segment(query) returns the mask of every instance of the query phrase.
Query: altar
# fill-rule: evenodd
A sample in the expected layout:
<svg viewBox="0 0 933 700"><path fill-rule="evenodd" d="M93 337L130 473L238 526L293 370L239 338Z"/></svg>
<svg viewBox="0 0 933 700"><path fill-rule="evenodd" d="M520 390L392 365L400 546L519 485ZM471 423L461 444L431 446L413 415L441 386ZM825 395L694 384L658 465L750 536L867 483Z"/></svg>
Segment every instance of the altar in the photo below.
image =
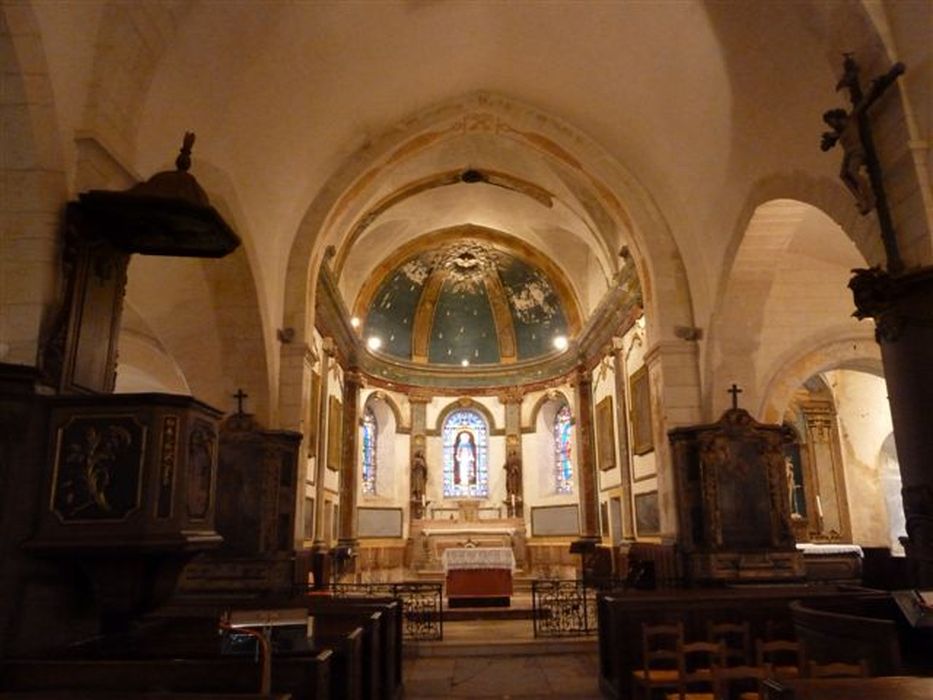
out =
<svg viewBox="0 0 933 700"><path fill-rule="evenodd" d="M515 558L510 547L464 547L444 549L442 558L449 607L484 606L509 606L512 592L512 575L515 569Z"/></svg>

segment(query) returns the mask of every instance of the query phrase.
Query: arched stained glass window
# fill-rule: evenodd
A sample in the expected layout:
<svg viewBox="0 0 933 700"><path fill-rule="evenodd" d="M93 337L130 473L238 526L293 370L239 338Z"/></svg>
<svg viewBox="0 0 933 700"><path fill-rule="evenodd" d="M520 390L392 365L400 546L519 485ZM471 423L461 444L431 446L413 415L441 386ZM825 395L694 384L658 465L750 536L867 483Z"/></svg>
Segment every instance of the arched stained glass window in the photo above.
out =
<svg viewBox="0 0 933 700"><path fill-rule="evenodd" d="M477 411L469 409L461 409L452 412L446 419L443 426L443 454L444 498L470 497L487 497L488 491L487 450L488 428L484 419Z"/></svg>
<svg viewBox="0 0 933 700"><path fill-rule="evenodd" d="M361 460L362 468L362 494L375 495L376 491L376 481L377 461L376 457L377 437L377 422L373 412L368 406L363 413L362 422L362 456Z"/></svg>
<svg viewBox="0 0 933 700"><path fill-rule="evenodd" d="M573 494L573 470L571 458L572 436L573 428L571 414L569 408L565 403L555 415L553 428L555 463L555 489L557 493L566 494Z"/></svg>

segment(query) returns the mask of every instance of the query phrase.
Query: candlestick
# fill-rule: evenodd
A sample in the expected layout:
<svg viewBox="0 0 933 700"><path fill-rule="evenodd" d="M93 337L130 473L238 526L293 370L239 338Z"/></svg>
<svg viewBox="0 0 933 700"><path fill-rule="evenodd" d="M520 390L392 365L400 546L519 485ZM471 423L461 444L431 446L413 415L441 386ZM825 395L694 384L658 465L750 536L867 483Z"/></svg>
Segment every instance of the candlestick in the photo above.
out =
<svg viewBox="0 0 933 700"><path fill-rule="evenodd" d="M817 511L820 518L823 518L823 511L820 497L818 494L816 497L816 501Z"/></svg>
<svg viewBox="0 0 933 700"><path fill-rule="evenodd" d="M426 494L422 493L421 496L421 503L422 507L425 507L426 505Z"/></svg>
<svg viewBox="0 0 933 700"><path fill-rule="evenodd" d="M513 493L511 494L510 495L511 505L513 509L515 508L516 500L515 494Z"/></svg>

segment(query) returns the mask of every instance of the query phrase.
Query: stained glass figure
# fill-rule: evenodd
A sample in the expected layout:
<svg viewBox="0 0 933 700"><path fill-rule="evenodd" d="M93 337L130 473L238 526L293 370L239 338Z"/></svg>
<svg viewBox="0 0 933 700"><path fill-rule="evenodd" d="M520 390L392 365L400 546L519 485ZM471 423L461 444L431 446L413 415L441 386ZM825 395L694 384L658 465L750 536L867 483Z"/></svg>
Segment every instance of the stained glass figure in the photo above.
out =
<svg viewBox="0 0 933 700"><path fill-rule="evenodd" d="M571 458L572 436L572 418L569 408L565 403L555 415L553 430L555 461L555 489L557 493L566 494L573 494L573 468Z"/></svg>
<svg viewBox="0 0 933 700"><path fill-rule="evenodd" d="M362 493L368 495L376 495L376 481L377 461L376 457L377 435L377 423L373 411L367 407L363 413L362 424Z"/></svg>
<svg viewBox="0 0 933 700"><path fill-rule="evenodd" d="M488 491L487 450L488 428L484 419L477 411L469 409L462 409L452 412L446 419L443 426L444 482L444 497L449 498L474 497L487 497Z"/></svg>

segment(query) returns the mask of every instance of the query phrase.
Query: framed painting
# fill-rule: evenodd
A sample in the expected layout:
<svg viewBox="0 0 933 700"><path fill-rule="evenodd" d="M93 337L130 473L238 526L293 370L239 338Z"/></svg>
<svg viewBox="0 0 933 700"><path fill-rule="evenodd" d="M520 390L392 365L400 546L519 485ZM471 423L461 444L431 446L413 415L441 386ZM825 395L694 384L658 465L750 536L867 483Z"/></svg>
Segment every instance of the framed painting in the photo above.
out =
<svg viewBox="0 0 933 700"><path fill-rule="evenodd" d="M327 468L336 471L340 469L342 446L342 403L335 397L330 395L329 399L327 443Z"/></svg>
<svg viewBox="0 0 933 700"><path fill-rule="evenodd" d="M632 444L633 454L642 455L651 452L654 448L652 432L651 403L649 378L646 366L641 366L630 378L630 413Z"/></svg>
<svg viewBox="0 0 933 700"><path fill-rule="evenodd" d="M615 439L613 423L613 409L612 396L607 396L597 404L595 417L596 423L597 461L598 468L603 471L611 470L615 466L615 451L614 447Z"/></svg>
<svg viewBox="0 0 933 700"><path fill-rule="evenodd" d="M319 428L320 398L321 383L319 374L312 371L310 384L309 399L308 421L305 431L305 438L308 457L314 456L317 449L317 437Z"/></svg>
<svg viewBox="0 0 933 700"><path fill-rule="evenodd" d="M638 536L655 535L660 534L660 518L658 496L658 491L646 492L648 493L636 494L634 498L635 524Z"/></svg>

